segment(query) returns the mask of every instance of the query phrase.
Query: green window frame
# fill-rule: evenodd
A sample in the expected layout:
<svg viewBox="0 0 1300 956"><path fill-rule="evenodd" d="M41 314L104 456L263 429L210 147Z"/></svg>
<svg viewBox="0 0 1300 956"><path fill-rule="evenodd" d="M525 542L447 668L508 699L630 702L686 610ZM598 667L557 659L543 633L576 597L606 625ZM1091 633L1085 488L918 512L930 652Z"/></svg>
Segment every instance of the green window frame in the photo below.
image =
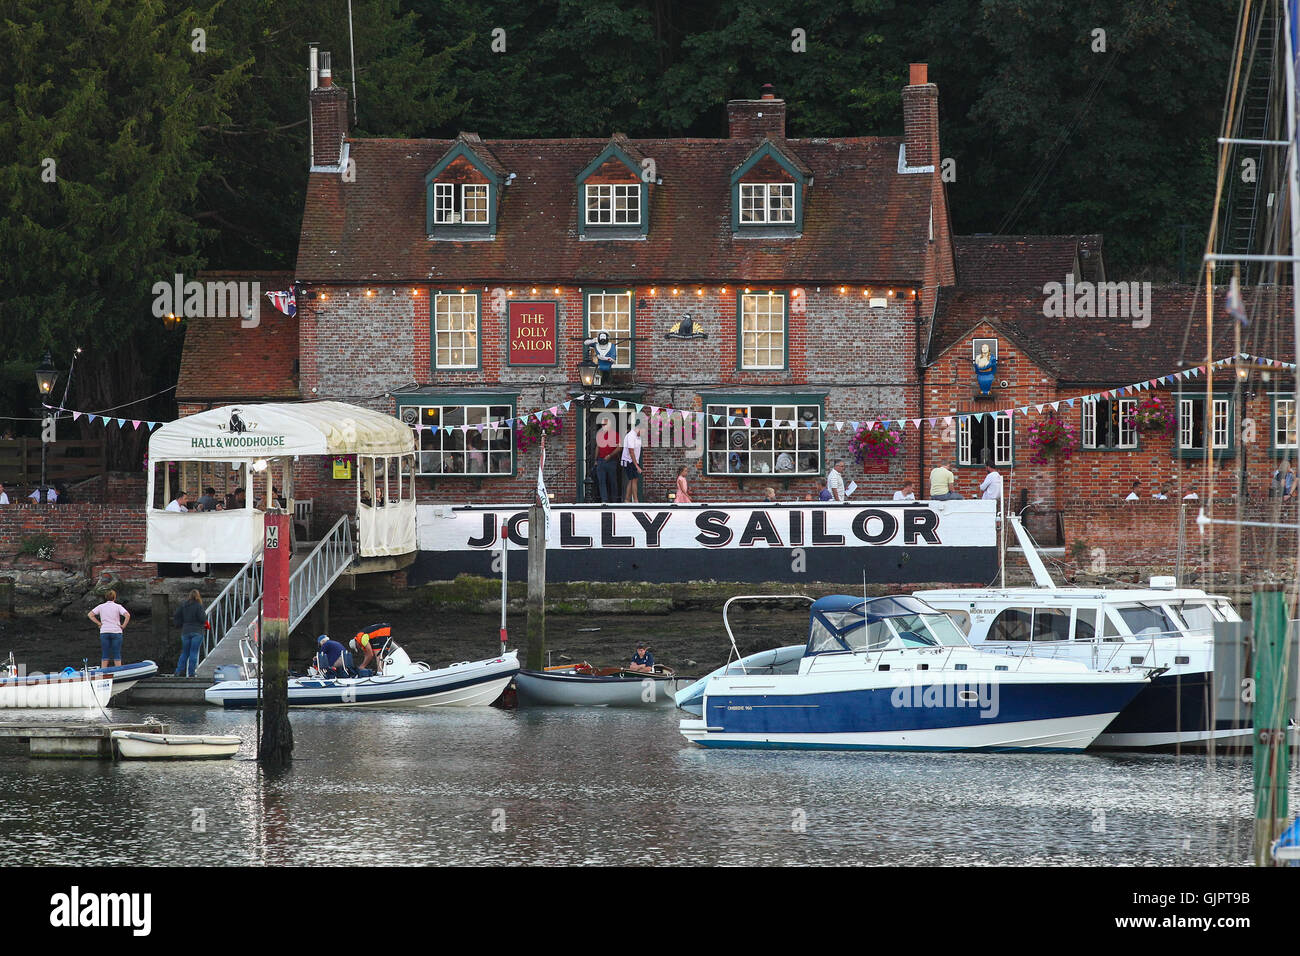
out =
<svg viewBox="0 0 1300 956"><path fill-rule="evenodd" d="M1210 409L1207 415L1205 395L1178 395L1177 439L1174 444L1175 456L1184 459L1203 459L1208 456L1221 458L1230 457L1235 454L1236 444L1235 410L1231 393L1215 392L1210 397Z"/></svg>
<svg viewBox="0 0 1300 956"><path fill-rule="evenodd" d="M482 368L482 296L480 292L458 288L446 288L430 290L430 306L431 366L436 371L476 371ZM465 328L468 314L464 307L464 299L474 298L473 329ZM472 365L463 363L464 355L472 345L474 352L474 361ZM462 358L461 364L451 361L457 354ZM446 347L440 345L439 336L445 336ZM439 359L445 352L447 359L445 363ZM446 300L447 309L443 310L441 300ZM467 336L473 336L473 343L467 343Z"/></svg>
<svg viewBox="0 0 1300 956"><path fill-rule="evenodd" d="M785 291L773 289L749 289L736 292L737 371L787 371L789 367L789 295ZM753 331L746 332L746 300L755 300L755 305L760 305L765 296L770 304L773 298L780 300L780 331L760 328L762 318L766 316L769 323L773 313L771 309L761 310L755 313L756 323ZM761 364L758 360L760 355L765 356L770 360L776 351L769 338L774 334L781 335L780 354L780 364ZM747 351L753 358L752 364L746 364Z"/></svg>
<svg viewBox="0 0 1300 956"><path fill-rule="evenodd" d="M762 477L772 479L818 477L826 474L825 423L825 394L755 393L705 393L700 396L705 416L704 471L707 475L742 478Z"/></svg>
<svg viewBox="0 0 1300 956"><path fill-rule="evenodd" d="M604 306L608 304L603 302L598 314L602 316L601 327L592 331L592 298L596 296L605 297L610 296L627 297L628 307L628 327L625 334L616 334L615 338L626 338L627 342L618 342L618 355L620 360L613 365L614 370L635 369L636 301L635 289L624 288L582 288L584 339L593 337L594 333L603 330L613 333L622 333L615 322L613 329L603 318L611 314ZM588 352L584 346L584 356Z"/></svg>
<svg viewBox="0 0 1300 956"><path fill-rule="evenodd" d="M397 418L416 430L416 475L424 477L513 478L518 468L513 427L494 429L461 428L495 421L512 420L516 417L518 393L412 393L398 396Z"/></svg>

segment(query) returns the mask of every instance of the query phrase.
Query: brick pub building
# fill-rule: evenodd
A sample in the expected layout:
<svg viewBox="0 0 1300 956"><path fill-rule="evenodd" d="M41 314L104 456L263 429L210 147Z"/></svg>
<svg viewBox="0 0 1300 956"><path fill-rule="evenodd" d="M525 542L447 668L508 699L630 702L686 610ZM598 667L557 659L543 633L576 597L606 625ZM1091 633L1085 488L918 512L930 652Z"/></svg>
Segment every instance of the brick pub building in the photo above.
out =
<svg viewBox="0 0 1300 956"><path fill-rule="evenodd" d="M766 87L758 99L729 101L726 139L634 139L496 140L465 132L448 141L349 137L347 94L324 73L311 93L312 155L295 282L297 319L269 311L256 329L221 329L218 320L191 321L179 395L183 412L235 401L332 399L383 410L418 428L416 498L425 503L522 504L533 496L538 452L517 449L511 430L476 427L556 408L563 430L548 442L546 483L558 502L590 502L597 416L630 405L704 413L704 452L647 442L642 502L666 502L679 464L691 464L695 501L754 502L772 485L783 502L802 499L841 457L861 499L887 498L910 477L924 498L929 468L955 460L963 494L976 496L983 462L992 460L1007 477L1009 500L1037 517L1036 530L1051 542L1152 542L1151 561L1170 561L1179 498L1193 491L1276 513L1268 488L1279 462L1296 453L1294 373L1285 368L1217 367L1215 394L1207 406L1203 375L1169 382L1165 376L1205 364L1204 291L1187 285L1154 287L1146 326L1113 317L1047 317L1048 282L1106 283L1101 236L952 237L941 174L937 88L916 63L902 92L903 136L793 139L786 136L786 104ZM1289 288L1249 290L1251 322L1240 342L1216 288L1216 360L1240 351L1291 363ZM886 465L860 467L851 462L849 422L904 421L902 453ZM1082 446L1070 460L1031 464L1027 431L1053 404L1080 433ZM300 462L296 477L298 497L314 497L324 520L352 509L353 484L332 479L328 462ZM1173 436L1136 434L1123 423L1132 404L1151 392L1167 398L1181 417ZM618 341L615 367L585 402L577 366L592 355L582 342L604 330ZM977 389L972 358L984 342L999 360L989 395ZM240 342L250 361L213 363L222 341ZM1136 478L1142 502L1122 501ZM1169 481L1170 500L1150 498Z"/></svg>

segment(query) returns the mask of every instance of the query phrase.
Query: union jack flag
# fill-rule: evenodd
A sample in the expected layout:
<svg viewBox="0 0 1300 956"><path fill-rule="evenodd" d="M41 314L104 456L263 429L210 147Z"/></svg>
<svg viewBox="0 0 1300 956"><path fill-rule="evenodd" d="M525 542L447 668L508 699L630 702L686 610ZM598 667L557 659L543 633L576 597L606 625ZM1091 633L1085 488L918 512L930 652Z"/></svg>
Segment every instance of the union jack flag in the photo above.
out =
<svg viewBox="0 0 1300 956"><path fill-rule="evenodd" d="M288 291L272 292L265 293L266 297L270 300L272 305L283 314L293 318L296 314L296 303L293 290Z"/></svg>

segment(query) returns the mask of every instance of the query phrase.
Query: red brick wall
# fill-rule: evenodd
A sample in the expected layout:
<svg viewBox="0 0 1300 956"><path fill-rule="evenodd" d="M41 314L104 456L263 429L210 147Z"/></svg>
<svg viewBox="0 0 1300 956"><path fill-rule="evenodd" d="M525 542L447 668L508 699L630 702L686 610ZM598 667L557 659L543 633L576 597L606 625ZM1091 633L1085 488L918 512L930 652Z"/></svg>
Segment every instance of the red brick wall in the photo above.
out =
<svg viewBox="0 0 1300 956"><path fill-rule="evenodd" d="M1021 487L1029 489L1029 501L1042 500L1041 508L1058 509L1080 499L1124 499L1134 478L1141 482L1140 496L1147 499L1166 481L1170 481L1178 499L1190 492L1228 497L1236 492L1236 458L1215 461L1208 471L1204 460L1174 457L1175 436L1140 434L1136 450L1077 450L1068 461L1053 460L1043 465L1032 464L1028 430L1030 422L1046 419L1046 409L1040 414L1033 410L1028 417L1014 414L1013 466L1001 468L1011 502L1018 502ZM1050 373L1037 366L1013 341L982 323L927 369L924 390L925 418L949 416L959 413L1001 410L1077 398L1092 391L1080 386L1061 388ZM1271 447L1272 410L1270 396L1259 392L1235 409L1236 445L1245 452L1246 497L1266 500L1271 477L1280 460ZM971 362L972 339L989 337L998 338L998 366L990 401L975 400L978 390ZM925 471L956 456L956 428L939 422L927 439ZM983 472L982 466L959 469L959 491L969 496L977 491ZM1057 415L1081 430L1082 403L1077 400L1073 408L1062 403ZM1153 391L1176 408L1177 393L1172 384ZM1203 394L1205 380L1203 376L1187 380L1186 394ZM1215 378L1231 388L1231 373L1220 369ZM1121 396L1141 400L1145 392ZM998 387L1004 379L1010 388Z"/></svg>
<svg viewBox="0 0 1300 956"><path fill-rule="evenodd" d="M1267 524L1296 522L1295 503L1284 505L1276 499L1239 502L1233 499L1218 499L1211 502L1170 500L1129 502L1093 500L1069 503L1062 508L1066 535L1066 557L1079 570L1103 574L1119 573L1128 568L1165 569L1172 574L1178 557L1178 532L1181 516L1184 538L1184 567L1190 574L1229 576L1238 574L1257 576L1266 571L1289 579L1295 575L1296 537L1294 531L1238 524L1197 525L1202 503L1216 519Z"/></svg>
<svg viewBox="0 0 1300 956"><path fill-rule="evenodd" d="M737 287L686 284L635 289L635 365L628 389L645 388L639 403L701 411L700 395L708 390L784 389L794 392L827 392L825 417L843 421L915 417L918 413L915 356L917 304L907 288L872 290L892 302L888 309L871 309L861 287L820 286L775 289L787 295L788 370L744 371L737 369ZM430 369L430 296L441 289L460 292L455 281L436 287L376 287L369 297L365 287L313 287L302 303L302 388L307 397L351 402L393 413L396 402L383 396L414 381L429 388L452 391L488 388L519 392L517 409L521 414L559 404L575 395L583 332L583 288L540 283L536 286L465 286L481 296L480 323L481 368L470 372ZM530 299L557 303L557 367L506 365L507 303ZM481 502L525 501L531 498L538 452L518 456L516 478L418 478L417 493L421 501ZM863 494L891 495L904 478L918 474L919 445L912 439L888 473L865 475L853 464L848 448L850 431L826 430L826 460L849 459L849 479L858 481ZM575 404L567 415L560 441L548 443L547 484L561 502L576 496ZM693 461L679 448L647 448L641 500L666 500L679 465ZM692 487L698 500L756 500L775 476L745 479L705 477L698 465ZM316 489L342 507L345 483L325 478L322 465L321 478L297 478L297 496L310 498ZM688 310L710 335L706 340L666 340L663 333ZM816 478L800 478L777 490L780 498L793 499L816 489ZM833 366L814 357L834 354Z"/></svg>
<svg viewBox="0 0 1300 956"><path fill-rule="evenodd" d="M39 534L49 535L54 541L54 561L77 568L87 564L92 577L109 567L124 578L156 577L156 566L142 561L145 544L145 520L142 495L139 501L118 505L85 504L23 505L0 506L0 562L14 563L24 539Z"/></svg>
<svg viewBox="0 0 1300 956"><path fill-rule="evenodd" d="M745 139L758 139L771 135L785 139L786 131L786 102L778 99L762 99L758 100L735 100L727 102L727 110L730 138Z"/></svg>

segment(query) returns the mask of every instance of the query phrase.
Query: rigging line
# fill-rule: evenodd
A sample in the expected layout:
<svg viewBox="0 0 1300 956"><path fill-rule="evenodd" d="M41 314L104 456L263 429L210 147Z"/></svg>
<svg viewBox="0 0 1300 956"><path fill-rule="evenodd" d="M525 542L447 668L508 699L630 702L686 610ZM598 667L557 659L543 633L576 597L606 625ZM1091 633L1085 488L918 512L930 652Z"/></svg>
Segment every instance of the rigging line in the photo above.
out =
<svg viewBox="0 0 1300 956"><path fill-rule="evenodd" d="M107 412L118 410L153 399L168 392L174 391L178 385L172 385L150 395L101 410L90 412L83 412L83 414L94 415L101 415ZM66 412L70 418L71 411L65 408L46 405L45 407L61 412Z"/></svg>

